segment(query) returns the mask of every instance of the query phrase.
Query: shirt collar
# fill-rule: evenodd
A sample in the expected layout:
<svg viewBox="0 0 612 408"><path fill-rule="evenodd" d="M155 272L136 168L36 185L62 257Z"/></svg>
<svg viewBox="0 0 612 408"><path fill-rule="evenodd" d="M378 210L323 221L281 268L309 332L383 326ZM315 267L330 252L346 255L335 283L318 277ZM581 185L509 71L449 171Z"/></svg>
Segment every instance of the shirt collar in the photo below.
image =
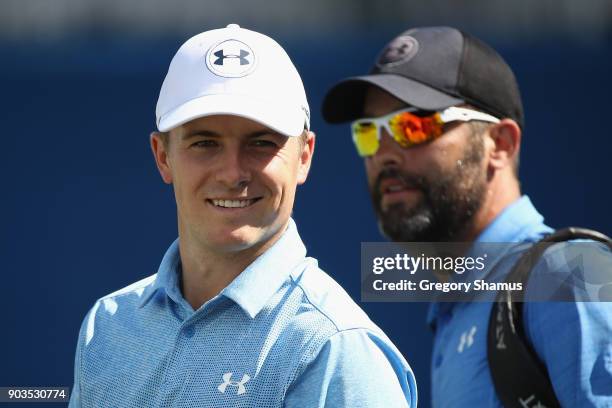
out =
<svg viewBox="0 0 612 408"><path fill-rule="evenodd" d="M543 235L552 231L551 229L544 224L544 218L536 209L527 195L524 195L506 207L481 233L475 241L480 243L487 242L511 243L512 242L534 242L542 238ZM435 323L437 316L450 310L455 304L448 302L432 302L428 310L427 322L430 327L435 327Z"/></svg>
<svg viewBox="0 0 612 408"><path fill-rule="evenodd" d="M484 229L476 240L476 242L516 242L535 241L541 238L543 234L549 232L550 228L546 227L543 222L544 218L535 208L528 196L524 195L521 198L515 201L508 206Z"/></svg>
<svg viewBox="0 0 612 408"><path fill-rule="evenodd" d="M181 297L179 280L180 264L179 239L177 238L166 251L158 269L154 282L145 289L140 303L140 307L143 307L157 291L164 290L168 296L176 302L181 304Z"/></svg>
<svg viewBox="0 0 612 408"><path fill-rule="evenodd" d="M283 284L297 265L301 264L306 255L306 249L299 235L294 220L290 219L287 229L274 245L261 255L224 289L221 294L234 301L252 318L256 316Z"/></svg>
<svg viewBox="0 0 612 408"><path fill-rule="evenodd" d="M253 319L281 286L292 271L306 256L306 249L299 235L295 222L290 218L287 228L280 238L265 252L253 262L225 288L221 292L220 294L234 301ZM164 290L171 299L180 304L184 301L181 293L179 284L180 266L179 239L176 239L166 252L159 267L154 283L146 288L139 307L144 306L157 291Z"/></svg>

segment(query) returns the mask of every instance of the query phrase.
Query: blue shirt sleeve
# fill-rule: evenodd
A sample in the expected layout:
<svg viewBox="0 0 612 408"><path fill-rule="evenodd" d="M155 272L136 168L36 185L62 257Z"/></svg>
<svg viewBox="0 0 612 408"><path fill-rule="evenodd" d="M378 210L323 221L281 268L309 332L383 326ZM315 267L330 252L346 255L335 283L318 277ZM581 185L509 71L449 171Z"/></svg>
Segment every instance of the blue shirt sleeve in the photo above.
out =
<svg viewBox="0 0 612 408"><path fill-rule="evenodd" d="M542 302L526 303L525 308L524 323L528 339L531 341L536 352L545 365L557 396L562 406L575 407L597 407L612 403L612 302L590 301L592 302ZM568 261L566 252L563 259L553 256L544 261L539 267L565 274L579 275L584 277L607 274L609 279L612 273L612 254L606 247L593 245L592 249L583 255L580 263ZM568 287L575 292L584 291L577 284ZM565 268L569 264L571 268Z"/></svg>
<svg viewBox="0 0 612 408"><path fill-rule="evenodd" d="M316 407L349 407L353 408L366 407L372 408L405 407L416 407L417 399L416 384L412 373L398 351L389 349L384 350L384 341L371 338L366 330L354 329L337 333L326 342L316 357L297 378L287 392L284 407L289 408Z"/></svg>
<svg viewBox="0 0 612 408"><path fill-rule="evenodd" d="M81 388L80 384L81 368L81 356L86 336L86 331L89 317L92 312L91 309L85 317L81 325L79 333L75 355L74 368L74 383L70 397L68 408L81 408Z"/></svg>

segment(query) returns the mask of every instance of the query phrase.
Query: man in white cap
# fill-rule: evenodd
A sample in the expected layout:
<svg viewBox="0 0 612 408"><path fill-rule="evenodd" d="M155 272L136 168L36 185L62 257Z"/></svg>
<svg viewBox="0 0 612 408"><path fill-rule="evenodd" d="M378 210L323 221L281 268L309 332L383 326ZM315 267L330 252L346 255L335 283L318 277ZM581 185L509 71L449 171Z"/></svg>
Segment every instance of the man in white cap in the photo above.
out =
<svg viewBox="0 0 612 408"><path fill-rule="evenodd" d="M307 256L291 214L297 185L306 181L316 140L309 128L309 110L301 78L284 50L271 38L232 24L223 29L204 32L186 41L174 56L160 93L156 111L158 131L151 134L151 147L163 181L173 185L177 205L179 238L168 249L156 274L98 300L85 318L79 336L75 362L75 382L69 407L416 407L416 386L410 367L392 343L339 286L317 266L316 260Z"/></svg>

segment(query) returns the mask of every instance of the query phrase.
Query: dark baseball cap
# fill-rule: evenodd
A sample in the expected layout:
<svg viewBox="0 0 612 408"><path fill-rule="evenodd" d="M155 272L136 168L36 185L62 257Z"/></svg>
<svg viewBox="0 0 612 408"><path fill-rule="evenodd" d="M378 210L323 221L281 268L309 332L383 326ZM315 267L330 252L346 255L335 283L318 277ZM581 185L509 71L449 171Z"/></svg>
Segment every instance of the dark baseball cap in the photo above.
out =
<svg viewBox="0 0 612 408"><path fill-rule="evenodd" d="M422 27L408 30L393 39L381 52L374 66L368 75L348 78L338 83L330 89L324 99L322 111L324 119L332 124L354 120L364 116L363 111L367 87L374 85L388 92L409 105L425 110L438 111L454 105L468 104L499 118L512 118L523 128L524 120L523 108L517 81L511 69L501 56L489 46L471 35L450 27Z"/></svg>

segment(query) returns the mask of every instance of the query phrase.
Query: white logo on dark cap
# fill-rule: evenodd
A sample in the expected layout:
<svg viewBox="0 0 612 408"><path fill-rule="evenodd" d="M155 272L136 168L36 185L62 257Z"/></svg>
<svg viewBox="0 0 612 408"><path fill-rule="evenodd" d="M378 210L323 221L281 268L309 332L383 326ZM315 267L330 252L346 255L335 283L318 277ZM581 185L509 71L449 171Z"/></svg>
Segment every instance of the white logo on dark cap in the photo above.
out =
<svg viewBox="0 0 612 408"><path fill-rule="evenodd" d="M404 35L396 38L387 45L378 58L377 65L382 66L391 66L401 64L407 62L416 55L419 49L419 43L413 36Z"/></svg>
<svg viewBox="0 0 612 408"><path fill-rule="evenodd" d="M247 75L252 72L255 67L255 56L252 49L247 45L240 41L231 39L221 42L209 49L206 56L206 63L209 70L217 75L225 77L241 77Z"/></svg>

